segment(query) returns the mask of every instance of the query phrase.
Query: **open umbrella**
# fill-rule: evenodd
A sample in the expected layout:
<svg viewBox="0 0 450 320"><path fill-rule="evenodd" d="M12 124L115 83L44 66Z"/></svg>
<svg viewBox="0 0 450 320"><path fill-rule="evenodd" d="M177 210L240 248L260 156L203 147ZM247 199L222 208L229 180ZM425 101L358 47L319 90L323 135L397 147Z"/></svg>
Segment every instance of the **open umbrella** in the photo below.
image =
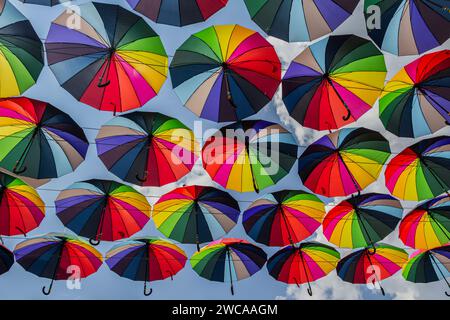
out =
<svg viewBox="0 0 450 320"><path fill-rule="evenodd" d="M199 251L199 244L212 241L222 237L230 231L236 224L239 218L240 210L238 203L232 196L225 192L212 187L196 186L179 187L163 195L154 206L152 217L158 230L168 237L182 243L196 243Z"/></svg>
<svg viewBox="0 0 450 320"><path fill-rule="evenodd" d="M363 114L370 110L382 91L386 74L386 67L383 54L378 50L372 42L354 35L341 35L337 36L331 36L316 43L305 49L290 65L283 78L283 100L291 116L303 126L318 130L328 130L337 129L358 120Z"/></svg>
<svg viewBox="0 0 450 320"><path fill-rule="evenodd" d="M222 128L205 141L202 152L203 166L213 180L223 187L240 192L257 192L275 184L288 174L296 161L298 150L297 144L293 135L280 125L262 120L242 121Z"/></svg>
<svg viewBox="0 0 450 320"><path fill-rule="evenodd" d="M175 276L178 272L184 268L187 258L183 250L171 242L158 238L134 238L118 245L117 245L107 252L105 261L111 270L120 276L135 281L144 281L144 295L149 296L153 290L147 290L147 282L161 280Z"/></svg>
<svg viewBox="0 0 450 320"><path fill-rule="evenodd" d="M407 65L392 79L388 82L380 99L380 118L387 129L398 136L415 138L433 133L444 127L450 123L450 50L444 50L425 55Z"/></svg>
<svg viewBox="0 0 450 320"><path fill-rule="evenodd" d="M55 202L56 210L56 214L65 226L79 235L90 239L89 242L93 245L98 245L101 240L108 241L113 241L129 237L142 229L150 219L150 206L145 197L141 194L131 187L117 182L104 180L88 180L90 181L77 182L68 187L59 194Z"/></svg>
<svg viewBox="0 0 450 320"><path fill-rule="evenodd" d="M220 26L213 26L196 33L186 40L176 52L170 66L170 71L173 88L184 105L201 118L219 122L237 121L254 114L270 102L278 87L281 79L281 63L272 45L263 38L259 33L237 25L222 25Z"/></svg>
<svg viewBox="0 0 450 320"><path fill-rule="evenodd" d="M299 190L285 190L263 196L252 203L243 214L243 225L248 235L256 241L269 246L281 246L292 245L299 242L312 235L321 225L325 212L325 207L323 202L315 195Z"/></svg>
<svg viewBox="0 0 450 320"><path fill-rule="evenodd" d="M165 50L159 37L143 19L119 6L95 2L80 5L78 12L65 11L52 23L46 41L47 58L50 67L61 86L78 100L97 109L116 112L122 112L140 107L157 95L167 77L168 59Z"/></svg>
<svg viewBox="0 0 450 320"><path fill-rule="evenodd" d="M346 196L361 191L376 180L381 172L383 166L390 155L390 148L389 143L380 133L364 128L345 128L327 135L321 138L309 146L299 158L299 173L304 185L315 193L329 197Z"/></svg>
<svg viewBox="0 0 450 320"><path fill-rule="evenodd" d="M136 112L114 118L101 127L96 139L97 151L99 157L110 171L121 179L134 184L144 186L160 186L177 181L190 172L199 157L199 147L191 130L178 120L159 113Z"/></svg>
<svg viewBox="0 0 450 320"><path fill-rule="evenodd" d="M8 272L14 263L14 254L7 248L4 245L0 244L0 275L5 273Z"/></svg>

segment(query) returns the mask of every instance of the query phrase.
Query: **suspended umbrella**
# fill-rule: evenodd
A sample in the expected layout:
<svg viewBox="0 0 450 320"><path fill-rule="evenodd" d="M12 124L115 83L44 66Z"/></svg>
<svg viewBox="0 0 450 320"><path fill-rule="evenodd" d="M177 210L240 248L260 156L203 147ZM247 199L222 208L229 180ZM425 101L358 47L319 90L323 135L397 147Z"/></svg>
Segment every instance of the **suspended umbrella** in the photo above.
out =
<svg viewBox="0 0 450 320"><path fill-rule="evenodd" d="M81 5L78 12L64 11L56 20L52 22L46 42L48 64L62 87L78 100L99 110L118 112L122 112L141 107L151 99L157 95L167 77L168 59L165 50L159 37L143 19L119 6L95 2Z"/></svg>
<svg viewBox="0 0 450 320"><path fill-rule="evenodd" d="M205 142L202 152L203 166L212 179L222 187L240 192L257 192L275 184L288 174L296 161L298 150L298 146L293 135L280 125L262 120L244 121L229 125L219 130Z"/></svg>
<svg viewBox="0 0 450 320"><path fill-rule="evenodd" d="M55 280L67 280L73 276L73 269L75 267L80 271L76 273L79 278L85 278L96 272L102 264L102 256L98 251L86 243L78 239L65 234L52 233L43 236L26 240L18 244L14 250L14 254L17 262L27 271L44 278L51 279L50 286L41 288L44 295L50 295Z"/></svg>
<svg viewBox="0 0 450 320"><path fill-rule="evenodd" d="M381 49L390 53L401 56L421 54L442 44L450 37L450 13L447 1L441 0L393 0L389 1L379 0L364 0L364 10L368 28L368 34ZM379 23L372 23L375 17L375 22L379 20ZM374 15L373 7L377 8Z"/></svg>
<svg viewBox="0 0 450 320"><path fill-rule="evenodd" d="M33 4L45 6L54 6L63 3L71 1L69 0L18 0L20 1L27 4Z"/></svg>
<svg viewBox="0 0 450 320"><path fill-rule="evenodd" d="M267 255L263 250L256 246L244 240L232 238L227 238L212 242L193 255L190 260L193 269L198 275L209 280L219 282L230 282L230 287L232 295L234 295L234 289L233 282L235 282L250 277L261 269L267 261Z"/></svg>
<svg viewBox="0 0 450 320"><path fill-rule="evenodd" d="M383 166L390 155L390 148L389 143L380 133L364 128L345 128L335 132L331 133L321 138L309 146L299 158L299 173L304 185L315 193L329 197L346 196L361 191L376 180L381 172Z"/></svg>
<svg viewBox="0 0 450 320"><path fill-rule="evenodd" d="M405 149L391 160L388 164L385 173L385 179L387 187L393 196L406 200L419 201L433 198L443 193L447 194L450 189L450 136L442 136L423 140Z"/></svg>
<svg viewBox="0 0 450 320"><path fill-rule="evenodd" d="M88 180L90 181L77 182L73 184L59 194L55 202L56 214L65 226L77 234L90 239L89 242L93 245L98 245L101 240L108 241L113 241L127 238L140 231L150 219L150 206L145 197L141 194L131 187L117 182L104 180Z"/></svg>
<svg viewBox="0 0 450 320"><path fill-rule="evenodd" d="M199 251L199 244L212 241L222 237L230 231L236 224L239 218L240 210L238 203L232 196L225 192L212 187L197 186L179 187L178 188L162 196L154 206L152 216L157 228L166 236L182 243L196 243Z"/></svg>
<svg viewBox="0 0 450 320"><path fill-rule="evenodd" d="M163 280L170 277L173 278L178 272L184 268L187 258L183 250L171 242L158 238L135 238L118 245L117 245L107 252L106 257L106 263L112 271L120 276L135 281L144 281L144 295L149 296L153 290L147 290L147 283L151 281Z"/></svg>
<svg viewBox="0 0 450 320"><path fill-rule="evenodd" d="M243 225L248 235L257 242L270 246L280 246L293 245L312 235L321 225L325 212L324 203L315 195L299 190L285 190L266 195L252 203L248 209L243 213Z"/></svg>
<svg viewBox="0 0 450 320"><path fill-rule="evenodd" d="M170 67L170 71L173 88L184 105L199 117L217 122L227 122L240 120L256 113L271 101L279 85L281 78L281 63L272 45L263 38L259 33L237 25L223 25L210 27L191 36L176 52Z"/></svg>
<svg viewBox="0 0 450 320"><path fill-rule="evenodd" d="M395 77L388 82L380 99L380 118L387 129L398 136L414 138L434 133L449 124L450 118L450 50L443 50L423 56L404 67Z"/></svg>
<svg viewBox="0 0 450 320"><path fill-rule="evenodd" d="M14 254L7 248L4 245L0 244L0 275L5 273L8 272L14 263Z"/></svg>
<svg viewBox="0 0 450 320"><path fill-rule="evenodd" d="M382 92L387 71L383 54L378 50L372 42L354 35L339 35L326 38L310 46L294 59L283 77L283 101L291 116L303 126L318 130L330 130L340 128L357 120L371 108Z"/></svg>
<svg viewBox="0 0 450 320"><path fill-rule="evenodd" d="M98 156L109 170L121 179L140 186L161 186L177 181L190 172L199 157L199 147L192 131L178 120L159 113L136 112L114 118L101 127L96 139L97 151Z"/></svg>
<svg viewBox="0 0 450 320"><path fill-rule="evenodd" d="M307 291L310 296L314 295L310 283L324 277L334 270L340 258L339 252L335 249L329 246L316 242L303 242L298 247L291 245L283 248L270 258L267 263L267 267L270 275L277 280L289 284L296 284L299 288L301 284L307 283L308 287Z"/></svg>
<svg viewBox="0 0 450 320"><path fill-rule="evenodd" d="M74 171L84 160L89 144L83 131L70 116L45 102L21 97L20 98L0 99L0 151L0 167L19 175L37 179L57 178Z"/></svg>

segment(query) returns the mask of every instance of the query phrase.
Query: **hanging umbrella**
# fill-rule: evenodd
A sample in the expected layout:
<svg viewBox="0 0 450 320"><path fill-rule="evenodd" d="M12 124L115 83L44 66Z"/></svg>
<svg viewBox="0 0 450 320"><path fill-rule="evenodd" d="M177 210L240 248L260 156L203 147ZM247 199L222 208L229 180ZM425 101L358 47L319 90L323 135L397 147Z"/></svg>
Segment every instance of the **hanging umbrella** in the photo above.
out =
<svg viewBox="0 0 450 320"><path fill-rule="evenodd" d="M226 122L240 120L256 113L271 101L279 85L281 77L281 63L272 45L263 38L259 33L237 25L223 25L210 27L191 36L176 52L170 67L170 71L173 88L184 105L199 117L218 122Z"/></svg>
<svg viewBox="0 0 450 320"><path fill-rule="evenodd" d="M298 150L298 146L293 135L280 125L262 120L242 121L222 128L207 140L202 150L203 166L213 180L223 187L240 192L257 192L275 184L288 174L296 161Z"/></svg>
<svg viewBox="0 0 450 320"><path fill-rule="evenodd" d="M178 188L162 196L154 206L152 216L157 228L166 236L182 243L196 243L199 251L199 244L212 241L222 237L230 231L236 224L239 218L240 210L238 203L232 196L225 192L212 187L192 186Z"/></svg>
<svg viewBox="0 0 450 320"><path fill-rule="evenodd" d="M150 19L158 23L176 26L183 26L205 21L211 16L227 5L228 0L149 0L127 0L130 6Z"/></svg>
<svg viewBox="0 0 450 320"><path fill-rule="evenodd" d="M231 282L231 292L234 296L234 289L233 282L241 280L250 277L261 269L267 261L267 255L263 250L256 246L244 240L231 238L227 238L212 242L193 255L190 260L193 269L198 275L209 280L219 282Z"/></svg>
<svg viewBox="0 0 450 320"><path fill-rule="evenodd" d="M63 3L71 1L69 0L18 0L20 1L27 4L33 4L45 6L54 6Z"/></svg>
<svg viewBox="0 0 450 320"><path fill-rule="evenodd" d="M299 158L299 173L304 185L315 193L329 197L346 196L361 191L376 180L381 172L383 166L390 155L390 148L389 143L380 133L364 128L345 128L327 135L321 138L308 147Z"/></svg>
<svg viewBox="0 0 450 320"><path fill-rule="evenodd" d="M160 38L142 18L116 5L97 3L93 2L81 5L78 12L64 11L51 25L46 42L47 57L49 65L61 86L78 100L97 109L116 112L122 112L141 107L151 99L157 95L167 77L168 59Z"/></svg>
<svg viewBox="0 0 450 320"><path fill-rule="evenodd" d="M270 275L277 280L289 284L296 284L299 288L301 284L308 283L308 294L312 297L312 292L311 283L319 279L324 277L334 270L340 258L339 252L335 249L329 246L316 242L304 242L297 247L294 245L287 246L276 253L268 260L267 267Z"/></svg>
<svg viewBox="0 0 450 320"><path fill-rule="evenodd" d="M443 193L447 193L450 188L450 136L442 136L423 140L405 149L388 163L385 173L385 179L387 187L393 196L406 200L419 201L433 198Z"/></svg>
<svg viewBox="0 0 450 320"><path fill-rule="evenodd" d="M108 241L114 241L129 237L142 229L150 219L150 206L145 197L141 194L131 187L117 182L104 180L88 180L90 181L78 182L73 184L59 194L55 202L56 214L65 226L77 234L90 239L89 242L93 245L98 245L101 240Z"/></svg>
<svg viewBox="0 0 450 320"><path fill-rule="evenodd" d="M434 133L449 124L450 120L450 50L444 50L423 56L404 67L395 77L388 82L380 99L380 118L387 129L398 136L414 138Z"/></svg>
<svg viewBox="0 0 450 320"><path fill-rule="evenodd" d="M21 98L0 99L0 151L0 167L19 175L37 179L57 178L74 171L84 160L89 144L83 131L71 117L49 104L41 101L21 97Z"/></svg>
<svg viewBox="0 0 450 320"><path fill-rule="evenodd" d="M248 235L257 242L270 246L281 246L292 245L301 241L310 236L318 229L322 222L325 212L325 208L323 202L315 195L299 190L285 190L266 195L252 203L243 215L243 225Z"/></svg>
<svg viewBox="0 0 450 320"><path fill-rule="evenodd" d="M184 268L187 258L183 250L171 242L158 238L135 238L118 245L117 245L107 252L105 261L111 270L120 276L135 281L144 281L144 295L149 296L153 290L147 291L147 282L161 280L175 276L178 272Z"/></svg>
<svg viewBox="0 0 450 320"><path fill-rule="evenodd" d="M367 284L371 283L374 287L379 287L379 288L384 296L385 292L380 282L385 279L390 277L400 270L407 261L408 259L408 255L403 249L383 243L375 243L376 251L374 254L369 247L355 251L342 259L338 264L336 269L339 277L346 282L357 284Z"/></svg>
<svg viewBox="0 0 450 320"><path fill-rule="evenodd" d="M96 272L102 264L102 257L100 253L86 243L68 235L55 233L50 233L44 236L23 241L16 246L14 253L17 262L26 270L40 277L51 279L50 286L41 288L44 295L50 295L52 288L54 280L66 280L74 276L71 270L74 266L80 269L77 275L81 278L85 278Z"/></svg>
<svg viewBox="0 0 450 320"><path fill-rule="evenodd" d="M8 272L14 263L14 256L12 252L7 248L4 245L0 244L0 275L5 273Z"/></svg>
<svg viewBox="0 0 450 320"><path fill-rule="evenodd" d="M400 224L399 232L399 236L403 243L413 248L422 249L430 249L450 243L450 195L444 194L421 204L404 217Z"/></svg>
<svg viewBox="0 0 450 320"><path fill-rule="evenodd" d="M303 126L318 130L330 130L340 128L357 120L371 108L382 92L386 75L386 67L383 54L378 50L372 42L354 35L342 35L338 36L331 36L310 46L294 59L283 77L283 101L291 116Z"/></svg>
<svg viewBox="0 0 450 320"><path fill-rule="evenodd" d="M401 56L421 54L442 44L450 37L450 12L448 9L448 2L443 0L392 0L388 1L380 0L364 0L364 11L368 29L368 34L382 50ZM371 8L377 8L375 13Z"/></svg>

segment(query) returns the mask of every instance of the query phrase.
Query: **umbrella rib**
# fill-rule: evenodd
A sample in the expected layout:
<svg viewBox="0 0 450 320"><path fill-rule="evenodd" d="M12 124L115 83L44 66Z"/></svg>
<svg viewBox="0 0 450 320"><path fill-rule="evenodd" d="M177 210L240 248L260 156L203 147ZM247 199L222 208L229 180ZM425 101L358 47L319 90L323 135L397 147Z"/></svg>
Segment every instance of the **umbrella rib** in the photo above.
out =
<svg viewBox="0 0 450 320"><path fill-rule="evenodd" d="M443 228L440 223L436 220L431 212L428 213L431 219L435 222L439 229L443 232L447 239L447 241L450 241L450 238L448 234L448 233L449 232L444 229ZM425 238L426 240L426 237Z"/></svg>

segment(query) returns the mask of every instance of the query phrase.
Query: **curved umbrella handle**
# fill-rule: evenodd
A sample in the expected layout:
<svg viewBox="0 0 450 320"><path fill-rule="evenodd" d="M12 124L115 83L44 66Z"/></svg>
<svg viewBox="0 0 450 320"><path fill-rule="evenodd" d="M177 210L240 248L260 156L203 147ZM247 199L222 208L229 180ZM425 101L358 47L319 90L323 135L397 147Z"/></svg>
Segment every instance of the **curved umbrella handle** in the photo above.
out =
<svg viewBox="0 0 450 320"><path fill-rule="evenodd" d="M17 166L17 164L13 169L13 173L19 175L20 175L26 171L27 171L27 166L25 166L21 169L18 169Z"/></svg>
<svg viewBox="0 0 450 320"><path fill-rule="evenodd" d="M310 282L308 280L308 286L307 291L309 295L310 296L311 296L312 298L313 294Z"/></svg>
<svg viewBox="0 0 450 320"><path fill-rule="evenodd" d="M101 88L108 87L106 86L110 85L111 81L109 80L103 83L103 79L101 78L100 78L98 83L97 84L98 87Z"/></svg>
<svg viewBox="0 0 450 320"><path fill-rule="evenodd" d="M140 174L136 174L136 179L141 182L145 182L147 180L148 176L148 172L144 172L144 177L142 178L138 175Z"/></svg>
<svg viewBox="0 0 450 320"><path fill-rule="evenodd" d="M50 286L47 290L45 286L43 286L42 289L42 293L47 296L50 295L51 291L51 287Z"/></svg>
<svg viewBox="0 0 450 320"><path fill-rule="evenodd" d="M89 243L94 246L98 246L101 242L101 240L96 239L92 238L90 240L89 238Z"/></svg>
<svg viewBox="0 0 450 320"><path fill-rule="evenodd" d="M144 287L144 296L150 296L152 294L153 290L151 287L150 290L147 290L147 282L145 282Z"/></svg>
<svg viewBox="0 0 450 320"><path fill-rule="evenodd" d="M450 293L447 291L445 291L445 295L449 297L450 297Z"/></svg>
<svg viewBox="0 0 450 320"><path fill-rule="evenodd" d="M352 114L350 110L351 109L347 109L348 113L347 115L342 117L342 118L344 121L348 121L350 118Z"/></svg>
<svg viewBox="0 0 450 320"><path fill-rule="evenodd" d="M373 243L369 246L372 248L368 249L368 254L372 256L375 255L377 250L375 245Z"/></svg>

